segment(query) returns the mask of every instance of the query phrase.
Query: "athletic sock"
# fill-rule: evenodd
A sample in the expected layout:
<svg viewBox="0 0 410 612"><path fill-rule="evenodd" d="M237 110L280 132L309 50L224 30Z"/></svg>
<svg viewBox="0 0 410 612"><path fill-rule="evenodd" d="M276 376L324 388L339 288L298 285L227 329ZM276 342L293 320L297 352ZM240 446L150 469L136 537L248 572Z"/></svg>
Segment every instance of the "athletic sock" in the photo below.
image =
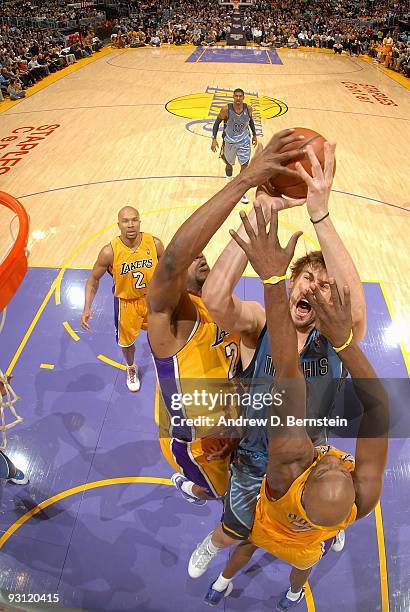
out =
<svg viewBox="0 0 410 612"><path fill-rule="evenodd" d="M193 493L193 486L196 484L190 481L186 481L182 483L181 487L182 491L196 498L198 498L198 496Z"/></svg>
<svg viewBox="0 0 410 612"><path fill-rule="evenodd" d="M224 591L230 583L232 579L226 578L224 577L222 573L221 572L216 581L212 584L212 588L217 591L220 592Z"/></svg>
<svg viewBox="0 0 410 612"><path fill-rule="evenodd" d="M212 541L210 537L209 540L207 544L207 549L210 554L215 554L219 552L223 548L218 547L212 543Z"/></svg>
<svg viewBox="0 0 410 612"><path fill-rule="evenodd" d="M299 592L295 593L289 587L289 589L286 595L287 599L291 600L292 601L298 601L296 600L300 597L302 590L302 588Z"/></svg>

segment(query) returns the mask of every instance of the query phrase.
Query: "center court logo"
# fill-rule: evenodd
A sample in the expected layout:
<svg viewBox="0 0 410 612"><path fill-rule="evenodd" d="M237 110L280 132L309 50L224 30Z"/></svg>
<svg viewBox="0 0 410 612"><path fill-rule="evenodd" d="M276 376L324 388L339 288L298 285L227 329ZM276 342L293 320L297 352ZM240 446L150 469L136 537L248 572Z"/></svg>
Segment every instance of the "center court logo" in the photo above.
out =
<svg viewBox="0 0 410 612"><path fill-rule="evenodd" d="M209 138L212 138L212 130L213 124L222 107L232 102L234 90L208 86L204 93L191 94L173 99L168 102L165 107L167 111L179 117L191 119L185 126L187 130L194 134ZM282 101L257 93L245 92L245 102L253 107L253 115L257 136L263 137L262 119L270 119L285 114L288 109L287 105Z"/></svg>

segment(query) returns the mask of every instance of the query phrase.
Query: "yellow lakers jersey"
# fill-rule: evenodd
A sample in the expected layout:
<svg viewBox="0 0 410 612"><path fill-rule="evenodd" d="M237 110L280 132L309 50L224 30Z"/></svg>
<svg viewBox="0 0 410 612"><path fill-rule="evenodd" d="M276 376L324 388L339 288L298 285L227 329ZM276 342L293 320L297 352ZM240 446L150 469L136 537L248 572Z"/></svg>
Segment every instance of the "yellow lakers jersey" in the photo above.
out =
<svg viewBox="0 0 410 612"><path fill-rule="evenodd" d="M138 247L132 249L124 244L119 236L113 239L111 243L114 255L112 270L114 286L114 293L116 297L126 300L133 300L146 296L148 286L158 262L157 252L153 236L142 231L141 236L141 241Z"/></svg>
<svg viewBox="0 0 410 612"><path fill-rule="evenodd" d="M340 531L355 521L357 513L356 505L354 504L350 513L346 520L337 526L325 527L313 524L308 518L301 501L304 487L310 472L325 455L330 454L337 456L343 462L345 467L350 471L354 471L354 457L328 445L316 448L317 457L310 467L297 478L283 496L276 500L271 500L267 489L266 476L262 484L261 492L256 511L254 526L252 533L252 541L257 545L266 549L266 545L261 541L271 539L292 542L296 540L300 547L313 545L333 537Z"/></svg>
<svg viewBox="0 0 410 612"><path fill-rule="evenodd" d="M174 356L163 358L153 356L160 393L159 418L160 435L173 437L182 440L190 441L210 435L220 416L230 414L232 406L231 398L224 396L227 391L226 382L234 377L239 360L239 337L221 330L213 321L201 298L189 295L197 310L197 319L189 339L181 350ZM189 419L198 419L195 424L190 424Z"/></svg>

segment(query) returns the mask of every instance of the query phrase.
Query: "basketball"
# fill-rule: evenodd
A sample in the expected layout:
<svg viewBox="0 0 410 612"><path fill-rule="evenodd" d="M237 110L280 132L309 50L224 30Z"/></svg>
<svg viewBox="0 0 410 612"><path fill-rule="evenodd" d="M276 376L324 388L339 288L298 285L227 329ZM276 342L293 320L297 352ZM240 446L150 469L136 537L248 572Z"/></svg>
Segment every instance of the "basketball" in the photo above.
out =
<svg viewBox="0 0 410 612"><path fill-rule="evenodd" d="M283 195L292 198L304 198L307 194L307 185L301 178L295 179L285 176L277 176L268 182L265 186L270 193L279 192ZM311 145L323 169L324 167L324 144L326 140L323 136L316 132L307 128L297 127L294 133L296 135L302 135L305 137L303 141L298 141L285 145L279 152L283 152L297 149L301 149L307 145ZM312 175L311 166L307 153L299 160L307 172ZM286 165L291 169L296 169L296 162L292 162ZM335 173L336 164L334 170Z"/></svg>

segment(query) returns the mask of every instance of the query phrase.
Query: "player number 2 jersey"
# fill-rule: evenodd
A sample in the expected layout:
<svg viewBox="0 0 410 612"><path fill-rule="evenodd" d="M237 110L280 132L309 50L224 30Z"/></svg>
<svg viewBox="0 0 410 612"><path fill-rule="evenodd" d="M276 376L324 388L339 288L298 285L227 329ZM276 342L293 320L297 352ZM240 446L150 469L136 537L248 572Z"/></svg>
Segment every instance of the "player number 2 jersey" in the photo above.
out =
<svg viewBox="0 0 410 612"><path fill-rule="evenodd" d="M149 283L153 275L156 266L158 262L157 252L153 236L144 232L141 239L139 246L133 249L124 244L119 236L118 236L111 241L114 257L112 270L114 286L114 295L124 300L134 300L146 296Z"/></svg>

